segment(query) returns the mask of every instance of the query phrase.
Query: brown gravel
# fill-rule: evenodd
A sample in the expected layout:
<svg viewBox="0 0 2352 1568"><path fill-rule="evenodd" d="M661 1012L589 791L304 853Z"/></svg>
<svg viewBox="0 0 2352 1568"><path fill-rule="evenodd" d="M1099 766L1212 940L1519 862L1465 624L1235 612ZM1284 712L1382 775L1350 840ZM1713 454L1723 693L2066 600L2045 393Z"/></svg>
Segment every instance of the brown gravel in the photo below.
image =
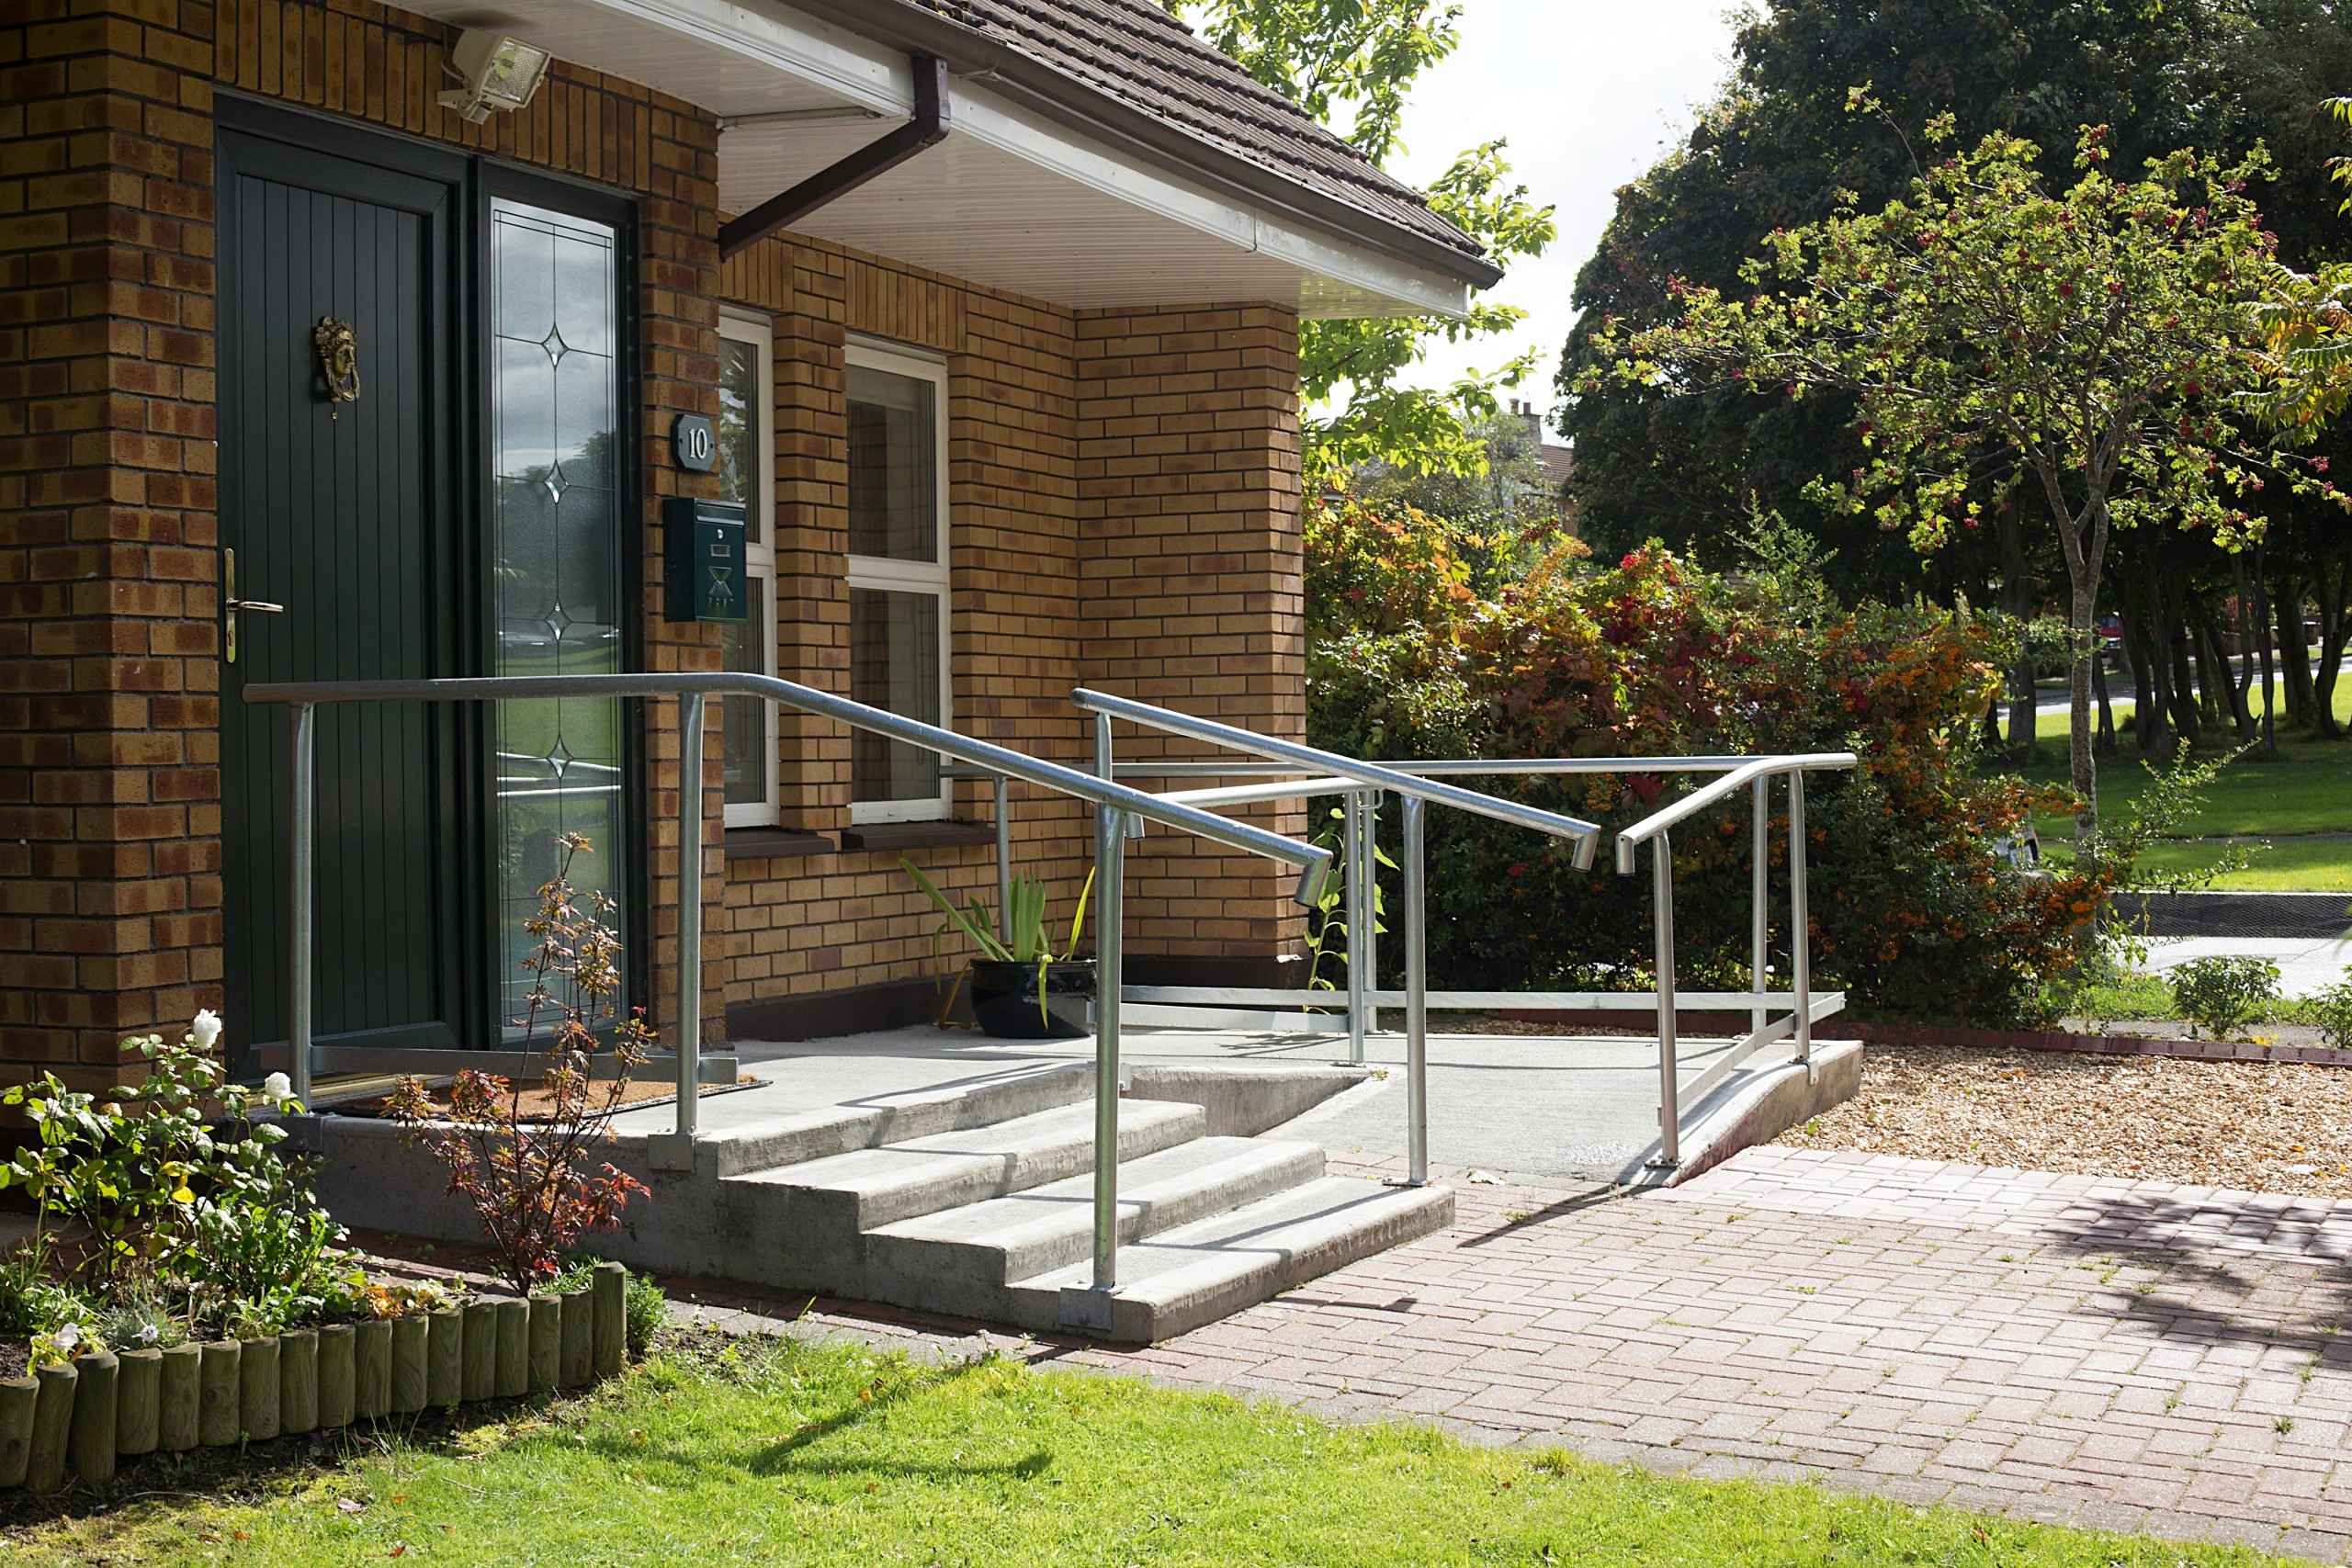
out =
<svg viewBox="0 0 2352 1568"><path fill-rule="evenodd" d="M2352 1198L2352 1068L2291 1064L2246 1064L1945 1047L1871 1047L1865 1050L1862 1088L1857 1097L1781 1135L1781 1143L2022 1168L2103 1175L2328 1198Z"/></svg>

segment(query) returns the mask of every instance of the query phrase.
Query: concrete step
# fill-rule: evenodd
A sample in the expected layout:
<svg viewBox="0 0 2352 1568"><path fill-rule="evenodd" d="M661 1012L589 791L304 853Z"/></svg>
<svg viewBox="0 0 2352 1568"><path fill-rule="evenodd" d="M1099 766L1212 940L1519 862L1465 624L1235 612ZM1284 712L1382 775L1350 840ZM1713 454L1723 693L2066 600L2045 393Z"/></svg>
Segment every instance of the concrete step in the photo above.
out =
<svg viewBox="0 0 2352 1568"><path fill-rule="evenodd" d="M859 1092L862 1065L853 1060L832 1067L842 1100L778 1106L766 1089L714 1098L705 1102L697 1170L718 1179L881 1145L984 1127L1091 1100L1094 1076L1091 1063L1018 1064L971 1081ZM624 1113L615 1123L623 1148L617 1161L628 1166L630 1143L669 1130L674 1111L667 1108Z"/></svg>
<svg viewBox="0 0 2352 1568"><path fill-rule="evenodd" d="M1017 1281L1008 1290L1006 1318L1025 1328L1041 1331L1080 1325L1114 1340L1148 1344L1189 1332L1372 1254L1442 1229L1453 1222L1453 1194L1444 1187L1395 1188L1358 1178L1326 1177L1210 1218L1176 1227L1118 1252L1118 1286L1104 1314L1091 1296L1091 1258Z"/></svg>
<svg viewBox="0 0 2352 1568"><path fill-rule="evenodd" d="M994 1319L1010 1316L1010 1283L1091 1258L1093 1176L1091 1171L1012 1195L878 1227L866 1236L866 1289L876 1298L910 1307ZM1233 1137L1205 1137L1120 1163L1118 1227L1122 1244L1137 1241L1317 1180L1324 1173L1324 1151L1310 1143Z"/></svg>
<svg viewBox="0 0 2352 1568"><path fill-rule="evenodd" d="M1082 1102L987 1125L951 1131L728 1178L719 1184L737 1235L750 1256L777 1270L773 1280L849 1296L866 1296L864 1233L895 1223L1004 1196L1089 1171L1093 1158L1093 1105ZM1205 1131L1202 1108L1179 1102L1128 1100L1120 1102L1118 1152L1124 1160L1195 1140Z"/></svg>

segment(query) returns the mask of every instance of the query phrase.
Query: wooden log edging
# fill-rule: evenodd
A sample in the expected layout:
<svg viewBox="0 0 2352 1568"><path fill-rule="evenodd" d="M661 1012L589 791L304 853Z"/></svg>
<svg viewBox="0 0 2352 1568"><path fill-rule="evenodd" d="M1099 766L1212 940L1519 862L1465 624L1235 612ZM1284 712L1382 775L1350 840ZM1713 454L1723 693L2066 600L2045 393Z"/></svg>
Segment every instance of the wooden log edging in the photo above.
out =
<svg viewBox="0 0 2352 1568"><path fill-rule="evenodd" d="M58 1492L70 1475L101 1491L112 1484L119 1461L207 1447L229 1447L463 1404L586 1385L613 1375L626 1365L625 1269L606 1264L588 1289L528 1299L489 1297L428 1313L287 1331L281 1335L84 1356L0 1382L0 1488Z"/></svg>

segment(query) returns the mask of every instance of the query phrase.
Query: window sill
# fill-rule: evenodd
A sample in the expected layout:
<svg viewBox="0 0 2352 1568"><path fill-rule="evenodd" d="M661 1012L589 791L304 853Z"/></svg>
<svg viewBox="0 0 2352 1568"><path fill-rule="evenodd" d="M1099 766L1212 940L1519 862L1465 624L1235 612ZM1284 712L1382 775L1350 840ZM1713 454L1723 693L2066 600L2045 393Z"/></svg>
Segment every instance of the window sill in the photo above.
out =
<svg viewBox="0 0 2352 1568"><path fill-rule="evenodd" d="M729 861L786 858L831 853L836 849L833 841L823 834L771 827L749 827L726 829L723 839L724 855Z"/></svg>
<svg viewBox="0 0 2352 1568"><path fill-rule="evenodd" d="M996 831L991 824L952 820L933 820L910 822L863 824L846 830L840 837L843 851L890 851L994 842Z"/></svg>

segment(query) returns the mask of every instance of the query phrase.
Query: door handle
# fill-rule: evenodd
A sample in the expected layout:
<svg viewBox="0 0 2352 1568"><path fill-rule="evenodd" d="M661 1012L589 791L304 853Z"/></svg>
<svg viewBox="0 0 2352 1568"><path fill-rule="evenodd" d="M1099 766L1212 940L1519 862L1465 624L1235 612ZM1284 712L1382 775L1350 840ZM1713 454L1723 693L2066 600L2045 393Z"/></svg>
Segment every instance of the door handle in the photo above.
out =
<svg viewBox="0 0 2352 1568"><path fill-rule="evenodd" d="M223 550L223 607L224 611L223 641L225 662L235 663L238 654L238 615L240 611L274 614L283 614L285 605L272 602L237 598L236 573L236 556L233 547Z"/></svg>

